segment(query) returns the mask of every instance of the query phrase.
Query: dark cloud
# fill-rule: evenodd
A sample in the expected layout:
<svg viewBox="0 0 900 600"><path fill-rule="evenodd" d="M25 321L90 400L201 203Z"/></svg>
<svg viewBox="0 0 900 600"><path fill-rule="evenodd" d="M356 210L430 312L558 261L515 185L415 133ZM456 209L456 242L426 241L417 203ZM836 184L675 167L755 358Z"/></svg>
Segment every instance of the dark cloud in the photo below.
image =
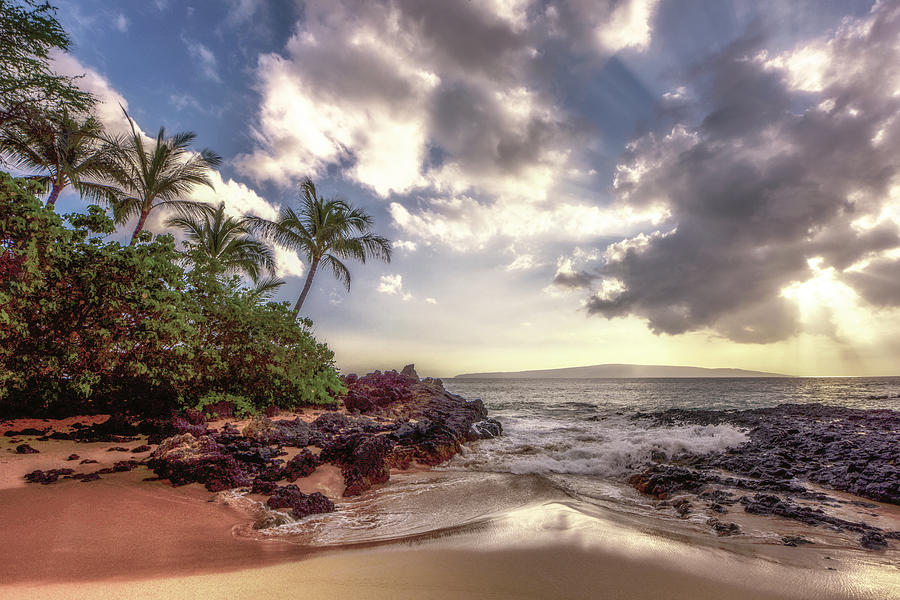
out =
<svg viewBox="0 0 900 600"><path fill-rule="evenodd" d="M895 43L900 37L900 7L885 3L876 8L867 24L846 24L831 42L817 46L828 58L820 91L808 82L802 86L764 50L766 41L756 36L740 40L703 64L692 84L698 103L689 112L706 114L698 125L680 125L666 135L648 135L636 142L623 159L624 169L617 186L619 199L633 206L649 206L665 198L670 210L669 234L596 264L594 280L610 279L620 282L626 290L617 295L597 294L588 299L588 312L612 318L632 314L646 318L654 332L673 334L708 328L739 342L771 342L789 337L799 331L795 307L780 296L782 288L812 276L808 260L817 256L840 271L873 253L900 246L896 222L884 221L870 230L850 225L861 217L876 218L900 169L900 133L896 117L900 109L900 56ZM880 260L861 271L849 272L842 277L866 298L879 305L900 305L897 262ZM812 67L793 74L804 78L815 73Z"/></svg>

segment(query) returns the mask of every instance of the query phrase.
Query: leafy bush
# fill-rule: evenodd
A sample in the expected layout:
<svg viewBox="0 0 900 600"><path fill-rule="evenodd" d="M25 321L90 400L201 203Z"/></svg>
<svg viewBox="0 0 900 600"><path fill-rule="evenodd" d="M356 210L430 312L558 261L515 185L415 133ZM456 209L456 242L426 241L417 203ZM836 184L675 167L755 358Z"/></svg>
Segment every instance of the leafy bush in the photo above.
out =
<svg viewBox="0 0 900 600"><path fill-rule="evenodd" d="M181 406L192 407L216 394L244 397L247 410L332 402L344 389L334 368L332 352L313 338L306 327L296 324L285 305L272 303L261 305L252 293L239 287L236 280L222 281L218 264L184 272L172 236L142 236L142 242L129 248L95 235L110 233L114 226L99 207L89 207L88 214L62 217L36 199L33 185L0 172L0 415L128 411L153 415Z"/></svg>

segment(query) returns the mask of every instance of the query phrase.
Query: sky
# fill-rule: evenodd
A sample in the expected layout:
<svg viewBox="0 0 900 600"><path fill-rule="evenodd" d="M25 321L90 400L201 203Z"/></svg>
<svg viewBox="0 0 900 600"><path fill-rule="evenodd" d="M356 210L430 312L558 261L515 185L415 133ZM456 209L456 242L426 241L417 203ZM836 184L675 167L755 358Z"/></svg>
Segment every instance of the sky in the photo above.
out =
<svg viewBox="0 0 900 600"><path fill-rule="evenodd" d="M119 104L127 108L143 132L195 130L198 148L208 147L225 158L212 189L197 189L194 198L224 203L232 213L274 217L279 207L296 201L299 181L310 176L324 196L339 195L373 214L376 232L394 241L394 260L353 265L350 293L327 273L318 273L302 312L314 321L314 333L335 351L337 366L347 373L400 367L415 362L421 375L448 377L463 372L536 369L608 363L666 364L754 369L798 375L900 375L900 5L896 2L805 0L575 0L557 3L534 0L311 0L306 2L251 0L59 1L59 19L74 41L72 53L55 57L55 66L101 98L97 113L113 132L126 126ZM280 300L294 301L302 287L306 264L279 248ZM69 194L58 203L62 211L79 210L81 200ZM148 228L163 232L161 215Z"/></svg>

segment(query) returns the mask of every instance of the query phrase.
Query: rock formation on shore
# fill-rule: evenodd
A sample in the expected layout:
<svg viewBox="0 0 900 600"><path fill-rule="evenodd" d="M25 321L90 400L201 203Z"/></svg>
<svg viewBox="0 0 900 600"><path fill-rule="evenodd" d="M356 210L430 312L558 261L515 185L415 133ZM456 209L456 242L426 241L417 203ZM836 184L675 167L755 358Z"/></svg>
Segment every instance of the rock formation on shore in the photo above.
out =
<svg viewBox="0 0 900 600"><path fill-rule="evenodd" d="M489 418L481 400L470 401L445 391L440 380L419 378L412 364L400 371L374 372L362 377L350 375L344 378L348 391L343 400L346 410L326 412L310 423L299 418L278 420L263 416L255 417L240 431L230 423L218 430L210 428L201 412L185 410L167 419L134 423L118 415L99 425L77 429L58 437L83 441L105 441L122 443L135 440L139 433L148 434L150 442L160 444L145 461L120 461L115 468L123 471L144 463L161 479L167 479L174 485L200 483L213 492L236 488L250 488L253 493L267 495L270 508L290 508L294 518L334 510L333 502L320 493L306 494L290 483L311 475L321 464L332 464L340 468L344 482L343 496L355 496L389 479L391 468L408 469L412 464L437 465L450 459L468 441L500 435L502 428L498 421ZM93 481L104 471L76 476L71 468L29 473L27 481L50 484L62 477ZM289 460L284 460L286 446L302 449ZM131 452L148 451L150 446L141 445Z"/></svg>
<svg viewBox="0 0 900 600"><path fill-rule="evenodd" d="M726 513L729 506L740 505L747 513L778 516L811 525L822 525L835 529L861 533L860 544L869 549L883 548L887 539L900 539L900 532L884 532L877 527L832 516L821 509L808 506L809 501L834 505L848 502L810 489L804 482L811 482L885 503L900 504L900 412L874 409L867 410L814 404L785 404L778 407L737 411L714 411L673 409L659 413L635 415L636 419L648 419L652 425L694 424L707 425L729 424L748 429L749 441L729 450L704 454L683 454L648 466L631 477L630 482L639 491L667 502L676 495L693 494L713 512ZM690 501L682 497L676 510L684 516L691 512Z"/></svg>

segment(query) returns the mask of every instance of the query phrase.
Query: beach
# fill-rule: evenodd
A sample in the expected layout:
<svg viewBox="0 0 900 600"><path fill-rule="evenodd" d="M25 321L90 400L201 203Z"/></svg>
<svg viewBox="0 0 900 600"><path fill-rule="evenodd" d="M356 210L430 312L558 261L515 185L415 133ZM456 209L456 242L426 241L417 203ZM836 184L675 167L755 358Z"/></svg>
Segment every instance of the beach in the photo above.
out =
<svg viewBox="0 0 900 600"><path fill-rule="evenodd" d="M662 530L643 519L624 519L590 504L541 498L534 492L515 491L519 504L486 488L480 517L463 517L452 527L380 541L344 543L318 549L289 536L255 537L246 535L253 514L226 492L212 493L196 483L174 488L164 481L143 481L153 473L142 466L86 483L68 479L49 485L25 484L21 476L34 466L57 464L74 451L110 465L109 443L78 443L54 440L28 441L40 454L16 455L8 438L2 438L3 475L0 502L4 539L0 569L0 598L247 598L270 597L341 598L726 598L837 598L882 599L900 596L900 570L889 565L896 551L874 555L843 547L790 548L778 544L728 540L681 529ZM428 480L429 473L395 473L386 490ZM338 502L338 511L364 510L366 494L355 504ZM444 493L444 500L462 505L464 501Z"/></svg>

